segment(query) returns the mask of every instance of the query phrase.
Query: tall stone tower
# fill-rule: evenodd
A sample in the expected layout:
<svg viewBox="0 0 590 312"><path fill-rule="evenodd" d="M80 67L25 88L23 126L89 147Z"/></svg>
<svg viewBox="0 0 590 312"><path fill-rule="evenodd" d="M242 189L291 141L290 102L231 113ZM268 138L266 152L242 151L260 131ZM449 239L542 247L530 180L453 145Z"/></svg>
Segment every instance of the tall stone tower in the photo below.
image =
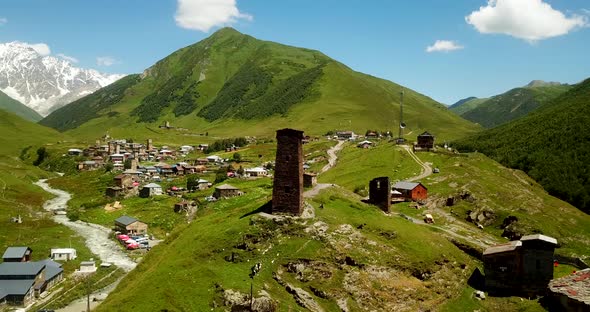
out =
<svg viewBox="0 0 590 312"><path fill-rule="evenodd" d="M381 208L384 212L389 213L391 204L391 185L389 177L379 177L370 181L369 186L369 202Z"/></svg>
<svg viewBox="0 0 590 312"><path fill-rule="evenodd" d="M282 129L277 131L277 147L275 169L272 202L272 214L281 213L295 215L301 215L302 211L303 179L303 152L302 147L303 131L291 129Z"/></svg>

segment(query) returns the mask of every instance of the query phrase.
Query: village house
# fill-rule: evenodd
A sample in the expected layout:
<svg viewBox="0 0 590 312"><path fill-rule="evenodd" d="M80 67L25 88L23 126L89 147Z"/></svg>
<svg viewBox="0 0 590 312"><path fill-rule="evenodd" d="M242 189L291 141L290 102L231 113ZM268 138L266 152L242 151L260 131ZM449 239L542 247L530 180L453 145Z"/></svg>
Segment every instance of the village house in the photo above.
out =
<svg viewBox="0 0 590 312"><path fill-rule="evenodd" d="M184 200L180 202L179 202L174 205L174 212L177 213L186 212L190 210L191 204L190 202Z"/></svg>
<svg viewBox="0 0 590 312"><path fill-rule="evenodd" d="M28 247L8 247L5 251L2 258L3 258L3 262L27 262L31 260L32 249Z"/></svg>
<svg viewBox="0 0 590 312"><path fill-rule="evenodd" d="M121 216L114 221L114 227L115 231L121 232L121 233L130 235L137 234L142 235L147 233L148 228L147 224L136 219L128 216Z"/></svg>
<svg viewBox="0 0 590 312"><path fill-rule="evenodd" d="M76 249L70 248L56 248L50 250L50 258L57 261L66 261L73 260L77 258L77 254Z"/></svg>
<svg viewBox="0 0 590 312"><path fill-rule="evenodd" d="M85 274L93 273L97 271L97 267L96 266L95 261L89 260L91 261L82 261L80 264L80 266L76 273Z"/></svg>
<svg viewBox="0 0 590 312"><path fill-rule="evenodd" d="M68 155L74 156L78 156L82 155L84 151L80 149L73 148L68 150Z"/></svg>
<svg viewBox="0 0 590 312"><path fill-rule="evenodd" d="M83 171L88 171L95 170L101 167L102 167L103 163L98 163L97 161L91 160L88 160L78 163L78 170Z"/></svg>
<svg viewBox="0 0 590 312"><path fill-rule="evenodd" d="M181 153L186 154L187 154L191 152L194 150L194 147L189 145L184 145L180 147L180 149Z"/></svg>
<svg viewBox="0 0 590 312"><path fill-rule="evenodd" d="M210 155L212 156L207 156L206 158L209 163L219 163L223 162L223 158L219 157L221 156L214 155Z"/></svg>
<svg viewBox="0 0 590 312"><path fill-rule="evenodd" d="M355 140L357 136L353 131L337 131L336 134L338 140Z"/></svg>
<svg viewBox="0 0 590 312"><path fill-rule="evenodd" d="M23 306L28 306L34 298L52 287L57 283L63 279L63 270L60 264L48 259L40 261L32 262L6 262L0 263L0 302L5 301L8 305ZM17 257L11 258L11 253L20 254L23 248L26 252L20 260L23 260L25 256L30 257L32 250L27 247L10 247L4 252L8 259L17 260Z"/></svg>
<svg viewBox="0 0 590 312"><path fill-rule="evenodd" d="M531 235L523 236L520 240L494 246L487 248L483 253L483 257L485 277L485 286L487 291L494 294L505 295L510 295L519 294L530 296L544 293L549 282L553 277L554 250L557 245L557 239L540 234Z"/></svg>
<svg viewBox="0 0 590 312"><path fill-rule="evenodd" d="M590 269L585 269L566 276L549 281L549 287L551 302L555 311L573 312L584 311L590 311Z"/></svg>
<svg viewBox="0 0 590 312"><path fill-rule="evenodd" d="M309 173L305 172L303 175L303 185L305 188L312 187L317 183L317 175L314 173Z"/></svg>
<svg viewBox="0 0 590 312"><path fill-rule="evenodd" d="M163 191L161 186L155 183L149 183L142 188L139 194L139 196L145 198L153 196L163 195Z"/></svg>
<svg viewBox="0 0 590 312"><path fill-rule="evenodd" d="M213 195L216 199L227 198L238 196L242 195L242 192L237 188L228 184L223 184L223 185L216 187L214 192Z"/></svg>
<svg viewBox="0 0 590 312"><path fill-rule="evenodd" d="M207 165L209 162L210 161L206 158L200 158L195 161L196 166L197 165Z"/></svg>
<svg viewBox="0 0 590 312"><path fill-rule="evenodd" d="M377 132L373 131L368 131L365 136L365 138L370 138L374 139L379 138L379 134Z"/></svg>
<svg viewBox="0 0 590 312"><path fill-rule="evenodd" d="M402 181L397 183L391 188L393 189L392 193L392 197L397 198L402 198L409 201L416 201L423 200L427 199L427 188L419 182L408 182Z"/></svg>
<svg viewBox="0 0 590 312"><path fill-rule="evenodd" d="M249 176L250 177L264 177L268 175L268 171L264 168L260 167L255 167L253 168L249 168L244 170L245 175Z"/></svg>
<svg viewBox="0 0 590 312"><path fill-rule="evenodd" d="M183 166L179 165L174 165L176 166L172 167L173 172L177 175L185 175L185 170Z"/></svg>
<svg viewBox="0 0 590 312"><path fill-rule="evenodd" d="M113 198L120 197L125 195L125 189L122 188L117 186L115 187L107 187L105 191L105 196Z"/></svg>
<svg viewBox="0 0 590 312"><path fill-rule="evenodd" d="M357 147L365 149L370 148L373 144L373 142L366 140L362 141L357 144Z"/></svg>
<svg viewBox="0 0 590 312"><path fill-rule="evenodd" d="M120 154L116 153L118 154L111 154L109 157L110 161L114 163L123 163L125 159L125 155L124 154Z"/></svg>
<svg viewBox="0 0 590 312"><path fill-rule="evenodd" d="M416 151L423 150L429 151L433 149L434 149L434 136L426 131L423 133L417 136L417 142L414 146L414 150Z"/></svg>
<svg viewBox="0 0 590 312"><path fill-rule="evenodd" d="M114 177L114 179L115 185L121 188L126 188L132 186L133 180L132 176L128 174L120 174Z"/></svg>

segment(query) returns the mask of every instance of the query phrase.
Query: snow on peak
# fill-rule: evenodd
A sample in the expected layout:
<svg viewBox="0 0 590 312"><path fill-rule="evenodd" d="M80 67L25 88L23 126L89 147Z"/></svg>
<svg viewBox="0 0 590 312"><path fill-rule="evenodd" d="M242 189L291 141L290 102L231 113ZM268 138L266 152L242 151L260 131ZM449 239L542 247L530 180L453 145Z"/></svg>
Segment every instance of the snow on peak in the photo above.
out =
<svg viewBox="0 0 590 312"><path fill-rule="evenodd" d="M117 74L105 74L92 69L84 69L73 66L68 60L51 56L49 47L45 44L32 44L16 41L5 43L0 43L0 90L38 112L44 117L54 110L110 84L125 76Z"/></svg>

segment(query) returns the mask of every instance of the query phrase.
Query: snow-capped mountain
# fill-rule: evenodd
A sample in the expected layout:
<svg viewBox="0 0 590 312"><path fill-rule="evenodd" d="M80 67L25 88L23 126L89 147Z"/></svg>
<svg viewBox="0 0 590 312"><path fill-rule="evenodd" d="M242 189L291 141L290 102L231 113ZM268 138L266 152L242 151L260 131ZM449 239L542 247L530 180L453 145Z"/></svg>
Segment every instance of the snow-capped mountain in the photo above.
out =
<svg viewBox="0 0 590 312"><path fill-rule="evenodd" d="M16 42L0 43L0 90L36 111L44 117L54 110L110 84L125 76L114 74L104 74L92 69L85 69L74 67L69 61L50 56L44 56L40 54L27 43Z"/></svg>

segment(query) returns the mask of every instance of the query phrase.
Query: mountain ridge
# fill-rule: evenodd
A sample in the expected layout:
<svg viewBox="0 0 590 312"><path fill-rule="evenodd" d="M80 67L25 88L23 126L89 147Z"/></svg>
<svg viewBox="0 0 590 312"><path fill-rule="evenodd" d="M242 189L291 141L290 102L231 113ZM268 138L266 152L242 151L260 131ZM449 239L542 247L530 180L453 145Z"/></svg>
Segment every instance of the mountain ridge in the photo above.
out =
<svg viewBox="0 0 590 312"><path fill-rule="evenodd" d="M389 130L396 129L399 122L399 92L403 86L355 71L318 51L256 39L230 28L224 28L201 41L175 51L140 74L137 83L129 87L120 99L107 105L98 100L80 107L93 116L82 123L76 121L75 111L57 110L40 123L77 135L88 136L97 129L124 136L131 132L141 135L147 127L152 128L169 121L176 127L202 132L214 132L220 135L230 135L236 131L251 135L271 135L278 128L289 126L303 128L318 134L348 126L359 133L377 127ZM446 107L428 97L404 87L407 91L404 100L407 107L405 118L411 130L431 129L445 137L456 137L459 133L476 131L478 127L446 111Z"/></svg>
<svg viewBox="0 0 590 312"><path fill-rule="evenodd" d="M50 112L79 98L92 93L100 88L108 85L124 76L116 74L103 74L93 69L84 69L73 66L69 61L48 55L42 55L26 43L15 41L7 43L0 43L0 71L4 72L0 79L0 90L15 99L44 116L48 115Z"/></svg>
<svg viewBox="0 0 590 312"><path fill-rule="evenodd" d="M32 109L5 94L4 92L0 91L0 109L13 113L27 120L31 121L36 122L40 121L43 117Z"/></svg>

